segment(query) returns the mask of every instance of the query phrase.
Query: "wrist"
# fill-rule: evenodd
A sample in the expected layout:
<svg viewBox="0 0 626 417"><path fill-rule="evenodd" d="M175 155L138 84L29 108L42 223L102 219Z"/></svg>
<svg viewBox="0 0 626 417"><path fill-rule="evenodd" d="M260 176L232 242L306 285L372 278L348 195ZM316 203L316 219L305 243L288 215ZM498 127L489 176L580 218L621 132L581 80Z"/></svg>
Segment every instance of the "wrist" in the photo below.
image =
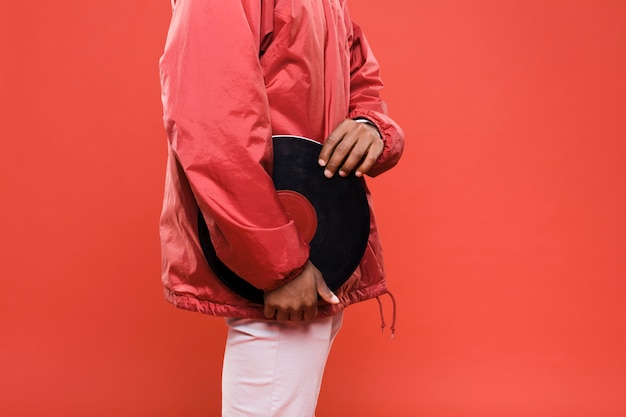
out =
<svg viewBox="0 0 626 417"><path fill-rule="evenodd" d="M358 117L353 119L355 122L364 124L374 129L377 133L382 140L382 135L376 124L370 120L364 117Z"/></svg>

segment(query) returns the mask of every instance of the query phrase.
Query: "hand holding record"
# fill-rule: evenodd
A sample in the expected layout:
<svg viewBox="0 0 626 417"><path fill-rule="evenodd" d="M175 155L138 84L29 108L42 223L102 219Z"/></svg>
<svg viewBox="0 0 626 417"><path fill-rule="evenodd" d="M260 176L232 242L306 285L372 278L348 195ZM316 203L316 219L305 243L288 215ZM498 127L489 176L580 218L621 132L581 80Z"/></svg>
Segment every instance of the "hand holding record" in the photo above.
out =
<svg viewBox="0 0 626 417"><path fill-rule="evenodd" d="M292 321L311 320L315 318L317 313L318 294L325 301L331 304L338 304L339 300L326 284L320 271L308 260L306 267L299 276L283 286L269 292L264 295L264 314L266 318L271 319L275 318L279 321Z"/></svg>
<svg viewBox="0 0 626 417"><path fill-rule="evenodd" d="M319 156L319 165L326 167L324 174L327 178L331 178L338 169L340 177L345 177L355 170L355 176L360 177L369 171L382 153L384 144L377 129L362 118L361 122L350 119L346 119L338 125L325 141Z"/></svg>

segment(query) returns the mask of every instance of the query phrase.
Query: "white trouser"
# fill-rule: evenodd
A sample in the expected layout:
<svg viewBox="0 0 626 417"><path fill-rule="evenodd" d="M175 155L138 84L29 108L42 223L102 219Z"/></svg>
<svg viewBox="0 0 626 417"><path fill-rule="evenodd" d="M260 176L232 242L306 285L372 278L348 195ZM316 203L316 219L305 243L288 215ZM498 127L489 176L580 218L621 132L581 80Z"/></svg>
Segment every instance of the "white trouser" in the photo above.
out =
<svg viewBox="0 0 626 417"><path fill-rule="evenodd" d="M319 318L310 322L300 322L282 323L264 320L227 318L226 322L229 327L223 367L222 384L222 417L313 417L314 415L326 361L333 341L342 324L342 313L331 317Z"/></svg>

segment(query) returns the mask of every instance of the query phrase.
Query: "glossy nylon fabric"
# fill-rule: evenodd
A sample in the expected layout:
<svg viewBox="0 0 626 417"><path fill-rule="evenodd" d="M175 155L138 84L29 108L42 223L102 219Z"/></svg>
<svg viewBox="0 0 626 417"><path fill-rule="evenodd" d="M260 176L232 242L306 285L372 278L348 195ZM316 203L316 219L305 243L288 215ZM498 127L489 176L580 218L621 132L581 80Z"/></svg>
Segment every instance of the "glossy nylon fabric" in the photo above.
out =
<svg viewBox="0 0 626 417"><path fill-rule="evenodd" d="M160 67L164 121L168 139L168 158L161 226L163 280L166 298L178 307L223 316L263 318L262 308L232 293L214 276L202 254L197 235L197 211L199 207L207 223L218 256L232 270L258 288L271 288L307 261L310 250L280 204L271 179L272 155L272 135L294 135L307 137L322 142L344 118L365 117L377 126L385 144L383 153L368 175L378 175L396 164L403 149L403 132L388 116L379 95L381 83L377 64L360 28L351 21L345 0L178 0L173 5L173 14ZM341 305L320 307L321 314L334 314L351 303L380 295L386 291L380 244L372 212L369 243L359 268L337 293Z"/></svg>

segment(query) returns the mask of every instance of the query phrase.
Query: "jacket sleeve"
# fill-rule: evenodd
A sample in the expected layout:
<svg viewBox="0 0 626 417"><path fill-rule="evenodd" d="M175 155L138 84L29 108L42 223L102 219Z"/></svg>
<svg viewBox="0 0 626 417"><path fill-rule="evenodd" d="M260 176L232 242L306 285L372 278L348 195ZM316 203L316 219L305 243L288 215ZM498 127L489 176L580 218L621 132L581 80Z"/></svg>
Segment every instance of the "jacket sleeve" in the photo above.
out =
<svg viewBox="0 0 626 417"><path fill-rule="evenodd" d="M276 194L271 177L272 155L271 130L268 101L258 57L261 34L261 2L238 0L178 0L175 5L160 68L165 127L170 145L189 182L197 202L206 220L218 256L232 270L257 288L273 289L290 280L308 259L309 247L300 237L293 221L289 219Z"/></svg>
<svg viewBox="0 0 626 417"><path fill-rule="evenodd" d="M353 38L351 46L351 68L349 118L353 119L364 118L370 121L378 128L384 143L383 152L375 164L368 173L369 176L377 176L396 165L403 151L404 143L404 134L402 130L387 114L386 105L379 95L383 85L379 72L379 66L360 27L353 21Z"/></svg>

